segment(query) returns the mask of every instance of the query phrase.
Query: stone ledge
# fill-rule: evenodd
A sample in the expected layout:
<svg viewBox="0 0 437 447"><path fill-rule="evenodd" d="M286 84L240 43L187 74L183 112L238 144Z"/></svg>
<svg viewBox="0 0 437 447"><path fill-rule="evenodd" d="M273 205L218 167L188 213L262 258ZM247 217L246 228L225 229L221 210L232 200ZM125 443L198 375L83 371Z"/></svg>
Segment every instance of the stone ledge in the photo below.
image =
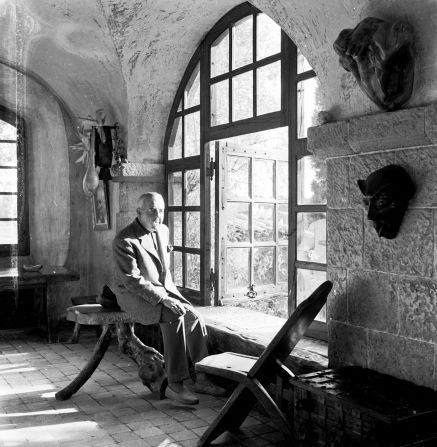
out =
<svg viewBox="0 0 437 447"><path fill-rule="evenodd" d="M353 118L346 120L309 128L307 146L309 151L322 159L345 156L355 154L421 146L429 146L437 143L437 103L425 106L381 113Z"/></svg>
<svg viewBox="0 0 437 447"><path fill-rule="evenodd" d="M165 171L164 164L158 163L145 163L127 162L122 164L118 174L113 176L112 181L117 182L163 182Z"/></svg>
<svg viewBox="0 0 437 447"><path fill-rule="evenodd" d="M242 308L229 306L217 307L212 306L195 308L203 315L207 326L210 346L213 352L223 352L230 351L248 355L259 356L285 322L285 319ZM328 368L327 347L327 342L304 337L299 342L285 363L296 374L302 374Z"/></svg>

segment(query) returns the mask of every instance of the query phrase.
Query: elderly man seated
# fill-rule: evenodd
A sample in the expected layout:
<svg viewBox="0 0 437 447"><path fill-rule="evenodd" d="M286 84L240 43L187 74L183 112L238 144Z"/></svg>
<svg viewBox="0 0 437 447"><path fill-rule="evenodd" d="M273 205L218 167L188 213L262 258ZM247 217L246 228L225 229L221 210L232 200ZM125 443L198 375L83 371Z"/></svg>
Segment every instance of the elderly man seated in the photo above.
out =
<svg viewBox="0 0 437 447"><path fill-rule="evenodd" d="M137 218L117 234L113 242L113 250L117 271L117 280L121 283L117 291L118 302L122 309L135 317L136 321L145 325L159 323L163 337L165 366L168 379L168 385L165 396L184 404L197 404L199 399L186 387L186 381L190 379L187 353L194 364L208 355L206 329L201 316L180 293L173 282L169 269L170 262L168 249L169 229L163 222L165 206L162 196L154 191L140 196L138 201ZM194 387L196 392L222 396L225 390L215 385L205 378L196 381Z"/></svg>

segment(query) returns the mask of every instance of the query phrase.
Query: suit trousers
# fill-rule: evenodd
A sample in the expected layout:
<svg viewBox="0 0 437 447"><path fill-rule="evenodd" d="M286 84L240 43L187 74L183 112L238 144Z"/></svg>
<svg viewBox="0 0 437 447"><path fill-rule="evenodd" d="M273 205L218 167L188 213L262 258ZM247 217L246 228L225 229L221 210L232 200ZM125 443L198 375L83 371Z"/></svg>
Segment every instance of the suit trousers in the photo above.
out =
<svg viewBox="0 0 437 447"><path fill-rule="evenodd" d="M186 310L186 314L180 317L175 314L169 309L162 305L160 324L164 345L164 355L165 367L169 383L173 383L187 379L190 377L189 371L188 354L194 364L208 355L207 342L207 334L205 325L202 316L191 306L182 303Z"/></svg>

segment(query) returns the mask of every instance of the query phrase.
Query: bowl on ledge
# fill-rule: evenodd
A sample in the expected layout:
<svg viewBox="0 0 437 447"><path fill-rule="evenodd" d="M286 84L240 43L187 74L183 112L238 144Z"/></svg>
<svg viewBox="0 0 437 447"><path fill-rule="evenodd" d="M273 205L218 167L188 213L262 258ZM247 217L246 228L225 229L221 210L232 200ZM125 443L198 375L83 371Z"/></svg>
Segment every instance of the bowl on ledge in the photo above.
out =
<svg viewBox="0 0 437 447"><path fill-rule="evenodd" d="M42 264L29 265L23 264L22 268L23 268L24 271L29 272L36 272L40 271L43 266Z"/></svg>

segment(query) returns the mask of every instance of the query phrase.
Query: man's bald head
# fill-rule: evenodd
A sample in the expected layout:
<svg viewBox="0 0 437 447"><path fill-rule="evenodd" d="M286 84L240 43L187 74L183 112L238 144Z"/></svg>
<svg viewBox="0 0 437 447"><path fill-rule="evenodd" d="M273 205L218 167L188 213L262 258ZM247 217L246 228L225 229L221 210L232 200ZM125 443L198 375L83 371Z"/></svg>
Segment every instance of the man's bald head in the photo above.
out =
<svg viewBox="0 0 437 447"><path fill-rule="evenodd" d="M137 215L140 222L147 230L152 231L156 230L159 225L162 224L164 215L165 205L163 197L159 193L153 192L150 192L143 194L139 197L138 202Z"/></svg>
<svg viewBox="0 0 437 447"><path fill-rule="evenodd" d="M153 201L156 200L164 202L162 195L156 192L148 192L141 195L138 200L138 208L143 208L149 204Z"/></svg>

